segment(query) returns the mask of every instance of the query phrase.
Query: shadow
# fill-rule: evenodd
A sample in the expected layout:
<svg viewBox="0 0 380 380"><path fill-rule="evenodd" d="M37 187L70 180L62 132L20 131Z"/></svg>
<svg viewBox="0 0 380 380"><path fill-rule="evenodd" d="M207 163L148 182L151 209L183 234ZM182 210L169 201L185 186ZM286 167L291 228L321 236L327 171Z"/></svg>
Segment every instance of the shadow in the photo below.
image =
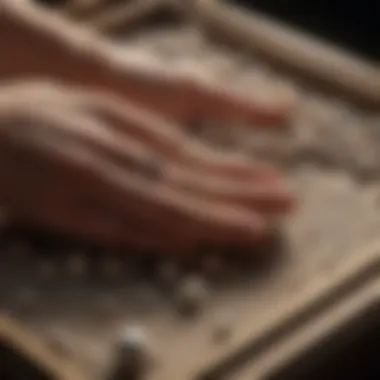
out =
<svg viewBox="0 0 380 380"><path fill-rule="evenodd" d="M362 315L356 320L343 327L337 332L331 335L296 359L281 370L269 376L266 380L335 380L339 379L352 380L374 380L380 378L380 363L378 360L378 349L380 342L380 325L379 316L380 308L378 304L363 311Z"/></svg>
<svg viewBox="0 0 380 380"><path fill-rule="evenodd" d="M32 363L29 359L22 354L21 351L16 348L10 343L3 339L0 342L0 380L19 380L23 379L32 380L53 380L53 377L49 375L42 369L38 367L36 363Z"/></svg>
<svg viewBox="0 0 380 380"><path fill-rule="evenodd" d="M308 33L340 46L346 50L350 50L355 53L373 61L380 62L380 46L378 42L380 37L380 3L375 0L364 0L359 2L351 0L337 0L333 2L329 0L309 1L299 0L234 0L233 3L238 4L246 8L258 10L276 19L291 25Z"/></svg>

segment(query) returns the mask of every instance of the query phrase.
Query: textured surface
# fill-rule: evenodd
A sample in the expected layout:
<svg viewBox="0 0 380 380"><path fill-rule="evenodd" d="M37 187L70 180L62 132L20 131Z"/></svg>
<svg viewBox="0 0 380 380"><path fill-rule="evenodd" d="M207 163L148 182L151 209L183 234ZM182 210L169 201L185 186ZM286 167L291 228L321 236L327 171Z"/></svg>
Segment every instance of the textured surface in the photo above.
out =
<svg viewBox="0 0 380 380"><path fill-rule="evenodd" d="M145 326L151 339L154 363L147 378L157 380L190 379L198 370L233 351L245 337L246 331L256 331L274 306L297 297L300 290L311 285L316 278L334 276L334 270L347 259L348 254L377 237L380 232L380 215L378 211L380 188L376 179L379 163L379 115L367 115L336 99L320 95L272 71L264 65L242 53L217 46L209 42L192 26L163 26L151 31L136 34L122 40L123 49L162 61L174 67L186 66L202 75L214 75L223 82L246 90L257 98L276 92L291 90L300 95L301 103L292 134L264 142L261 136L249 135L243 127L218 125L213 132L204 132L206 138L222 145L224 149L242 149L265 156L283 167L287 171L290 184L296 188L301 200L300 208L286 226L289 248L281 263L272 271L260 276L256 274L230 284L211 286L210 297L203 313L193 321L185 321L177 316L170 296L142 276L130 263L125 263L125 268L109 259L100 262L101 274L87 278L80 263L70 263L66 258L41 258L40 263L28 257L28 248L15 245L5 248L0 267L7 272L1 275L2 308L12 311L34 330L46 337L60 354L72 357L90 378L101 378L107 366L112 345L119 328L129 323ZM215 344L212 333L221 322L231 325L231 336L225 343Z"/></svg>

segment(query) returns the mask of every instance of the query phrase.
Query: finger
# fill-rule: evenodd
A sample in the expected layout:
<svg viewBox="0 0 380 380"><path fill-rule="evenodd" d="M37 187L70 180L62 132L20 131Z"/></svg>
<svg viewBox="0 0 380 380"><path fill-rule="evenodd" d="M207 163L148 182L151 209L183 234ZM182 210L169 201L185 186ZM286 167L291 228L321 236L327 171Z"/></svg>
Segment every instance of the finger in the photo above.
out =
<svg viewBox="0 0 380 380"><path fill-rule="evenodd" d="M118 139L105 124L99 122L92 118L79 113L75 113L68 109L55 104L42 102L30 104L29 99L12 101L14 99L0 101L0 119L2 123L0 132L5 137L14 139L25 144L37 143L42 139L58 145L62 143L71 144L83 144L127 168L133 169L140 168L153 156L150 150L136 140Z"/></svg>
<svg viewBox="0 0 380 380"><path fill-rule="evenodd" d="M113 203L127 214L140 216L153 225L165 222L175 230L176 226L181 229L181 233L199 240L210 240L217 243L224 242L242 242L246 243L259 240L265 232L266 226L264 221L256 214L237 207L230 207L218 202L210 203L208 199L202 199L171 188L159 181L147 181L142 178L109 163L96 156L88 155L86 160L83 160L83 149L75 158L77 172L72 180L82 178L85 183L92 183L97 184L92 191L99 196L107 196ZM69 157L72 162L75 153L71 152ZM68 154L59 150L55 153L63 155ZM75 170L71 170L70 174L75 174Z"/></svg>
<svg viewBox="0 0 380 380"><path fill-rule="evenodd" d="M95 150L106 159L111 159L115 164L119 164L124 168L143 175L154 176L161 175L162 170L166 174L166 178L160 178L163 180L167 179L167 186L172 187L178 187L194 193L199 196L205 196L211 200L220 200L245 206L254 207L261 211L271 212L278 211L286 212L292 204L292 199L286 190L280 188L273 182L266 182L267 188L260 190L252 180L242 184L240 180L232 182L226 179L215 176L204 177L180 167L174 167L160 168L155 166L160 164L161 158L150 151L148 147L133 139L119 139L114 136L105 125L79 114L57 114L55 109L53 113L48 109L39 113L40 119L44 114L45 120L35 128L43 129L43 125L49 125L48 130L38 132L44 134L47 139L51 133L56 134L52 137L58 143L63 142L56 139L69 138L74 142L80 142ZM12 129L12 133L17 132Z"/></svg>
<svg viewBox="0 0 380 380"><path fill-rule="evenodd" d="M255 163L240 154L227 154L211 149L208 145L189 139L181 132L180 128L140 108L135 107L128 103L119 101L102 93L92 93L60 85L53 82L33 82L26 85L14 84L11 88L13 97L9 97L10 92L2 91L6 96L6 100L15 99L18 108L20 103L27 101L29 106L38 105L40 109L42 104L51 105L56 104L62 107L67 106L72 115L74 109L80 109L84 108L104 118L108 127L122 134L119 141L123 140L127 151L128 142L132 138L136 138L133 145L139 146L144 142L161 154L166 155L175 160L200 171L214 176L221 175L226 175L242 179L275 179L279 174L269 165ZM109 139L109 129L103 133L104 139ZM93 124L88 130L96 130L94 119ZM128 136L128 141L123 139Z"/></svg>
<svg viewBox="0 0 380 380"><path fill-rule="evenodd" d="M134 139L119 138L109 132L108 127L90 118L75 114L67 115L51 115L47 109L43 114L49 117L48 121L50 129L54 126L67 136L71 137L72 141L80 142L97 151L103 158L112 160L115 164L120 164L124 170L131 170L144 176L153 177L160 176L162 181L166 180L169 187L178 186L187 190L191 188L193 193L200 196L206 196L211 200L222 200L239 205L246 205L270 212L276 210L287 211L292 202L290 196L286 190L282 189L273 182L266 182L266 188L260 189L252 180L242 184L238 181L233 181L215 176L206 178L190 171L177 165L177 170L173 172L173 164L169 166L162 157L152 153L147 146ZM159 168L159 164L166 164L166 167ZM57 116L61 123L56 124ZM46 137L48 132L44 131ZM166 174L165 178L162 174Z"/></svg>
<svg viewBox="0 0 380 380"><path fill-rule="evenodd" d="M179 252L183 254L189 251L190 243L197 243L193 236L191 241L186 234L181 234L181 226L175 227L160 223L156 225L149 220L133 218L118 208L110 206L106 198L91 202L91 193L75 186L71 186L69 181L73 177L67 174L68 166L63 166L47 155L19 146L15 149L8 145L1 148L0 155L0 184L1 188L0 195L2 204L6 204L13 214L24 220L41 227L100 243L122 244L141 249L166 249L170 253Z"/></svg>
<svg viewBox="0 0 380 380"><path fill-rule="evenodd" d="M183 93L182 76L177 74L170 68L131 56L127 56L107 41L87 28L81 28L56 14L49 12L26 1L21 1L4 0L0 8L0 47L7 52L5 59L0 60L0 78L4 79L24 77L44 77L76 85L83 85L90 89L101 89L122 99L131 99L174 120L181 120L176 115L181 115L188 110L188 102L187 93Z"/></svg>
<svg viewBox="0 0 380 380"><path fill-rule="evenodd" d="M150 223L160 223L164 220L168 221L169 225L181 228L189 234L199 240L210 239L215 242L238 242L242 241L251 242L261 238L266 228L265 223L257 215L232 207L228 207L222 204L214 204L210 205L208 200L199 199L169 188L164 184L157 181L153 189L152 183L137 177L121 168L108 162L100 160L97 154L86 151L83 146L70 150L64 143L58 144L50 142L47 134L37 134L34 140L27 140L28 144L36 144L39 150L47 148L50 152L50 161L58 156L62 165L66 160L66 165L71 166L72 183L82 182L86 187L88 192L98 192L103 187L102 197L116 203L126 213L134 213L138 215L144 215ZM91 190L87 189L89 183L97 184ZM72 148L75 146L70 142Z"/></svg>
<svg viewBox="0 0 380 380"><path fill-rule="evenodd" d="M293 198L287 189L276 184L276 180L278 176L274 169L263 164L247 163L250 166L248 171L237 165L241 160L241 156L231 157L216 153L214 155L215 165L209 168L209 172L207 178L202 171L187 170L183 167L177 166L176 174L173 174L171 168L166 168L166 172L168 179L183 188L196 190L197 194L204 195L231 202L247 204L251 207L258 207L259 210L265 210L268 212L278 211L285 212L290 209L293 203ZM210 163L210 158L213 154L211 149L205 146L201 146L193 150L198 152L198 159L204 155L204 162ZM110 103L106 102L101 103L98 98L99 108L106 109L109 115L113 109L116 114L121 114L116 106L114 109ZM146 129L149 135L154 136L156 130L164 130L165 125L160 128L154 128L149 124ZM123 143L127 151L127 145L139 145L136 141L129 139L129 141ZM126 115L123 115L123 127L125 128L129 120ZM144 125L144 121L139 120L141 124L135 124L135 129L138 130L140 125ZM233 182L224 176L229 176L234 178ZM257 183L267 186L257 188ZM104 104L111 106L108 108L103 108ZM127 112L128 115L133 115L133 112ZM186 147L181 151L186 153ZM163 138L166 142L171 140ZM237 159L235 164L233 158ZM242 184L242 180L247 183ZM152 158L151 162L155 162Z"/></svg>
<svg viewBox="0 0 380 380"><path fill-rule="evenodd" d="M177 127L145 111L125 102L118 101L101 93L91 93L77 89L73 91L70 87L44 82L33 82L28 84L15 84L9 89L8 94L12 93L16 103L27 100L29 105L53 104L75 108L86 108L102 116L115 130L124 134L129 140L124 140L125 148L131 152L141 145L136 139L133 145L130 141L131 136L150 145L152 149L157 149L160 154L164 154L178 161L213 176L222 175L227 175L238 179L249 180L255 179L262 180L274 179L278 177L278 173L271 167L262 163L258 164L248 160L240 154L227 154L213 150L208 146L200 142L188 139ZM105 141L106 135L110 135L109 131L105 131L102 136ZM114 150L120 141L115 139ZM88 129L97 129L93 126ZM10 99L9 95L6 99Z"/></svg>
<svg viewBox="0 0 380 380"><path fill-rule="evenodd" d="M92 157L92 161L82 162L85 171L80 175L87 178L97 184L95 189L98 194L105 193L110 197L115 205L130 215L142 216L148 222L152 224L166 223L175 230L175 226L181 227L183 234L198 240L197 243L204 240L219 243L233 242L246 244L254 242L260 239L265 235L266 223L256 214L237 207L229 207L222 203L212 202L203 198L193 196L169 187L160 181L147 183L144 179L113 166L97 157ZM78 166L81 157L77 157L75 161Z"/></svg>
<svg viewBox="0 0 380 380"><path fill-rule="evenodd" d="M108 132L106 128L99 123L87 118L74 117L71 114L71 119L66 121L75 128L71 129L72 137L82 142L86 146L96 150L99 156L106 160L109 160L123 169L151 180L159 180L171 189L185 189L191 194L202 197L206 197L211 201L219 200L241 206L247 206L262 211L269 212L280 211L285 212L289 210L293 202L288 190L283 187L279 181L264 181L264 177L244 181L234 180L215 175L205 177L205 175L189 170L185 167L177 165L156 154L152 153L147 146L134 139L119 139ZM78 130L75 124L87 125L92 135L84 134L80 140L76 137Z"/></svg>
<svg viewBox="0 0 380 380"><path fill-rule="evenodd" d="M155 163L158 158L151 154L147 148L139 144L139 142L131 139L123 141L115 138L104 125L88 118L84 118L79 115L56 115L56 111L52 114L48 109L39 114L49 118L44 120L49 126L49 131L42 132L45 138L49 138L49 134L55 129L60 129L58 136L60 141L57 140L57 135L53 136L57 143L61 143L62 135L69 136L73 142L81 142L95 150L104 157L112 160L117 164L121 164L123 168L139 172L143 175L146 174L155 176ZM266 189L259 188L253 182L244 184L234 183L216 178L205 178L177 167L177 171L166 169L158 169L158 176L160 170L166 172L167 186L171 188L178 187L198 196L205 197L212 201L218 200L241 206L246 206L267 212L284 212L289 210L292 200L288 193L273 183ZM44 123L40 123L37 128L43 128ZM153 162L153 170L149 167Z"/></svg>
<svg viewBox="0 0 380 380"><path fill-rule="evenodd" d="M295 94L289 91L280 93L273 93L271 97L260 99L257 97L252 99L237 92L216 84L199 83L195 82L192 87L194 102L194 112L205 119L223 123L230 122L235 122L252 126L252 128L266 128L270 127L283 129L286 126L296 110L297 102Z"/></svg>
<svg viewBox="0 0 380 380"><path fill-rule="evenodd" d="M226 178L221 179L217 177L207 176L201 176L194 173L185 172L177 167L172 167L168 176L175 186L195 195L208 198L210 201L218 201L243 207L247 207L260 213L280 213L285 214L293 209L295 201L292 192L286 187L282 181L272 179L269 181L262 180L258 181L253 180L239 181Z"/></svg>
<svg viewBox="0 0 380 380"><path fill-rule="evenodd" d="M228 175L238 178L274 178L278 176L277 172L271 167L262 163L256 164L240 154L227 154L213 150L207 144L189 139L183 132L180 127L166 121L149 112L100 93L90 93L83 91L77 90L75 91L67 92L66 101L74 107L84 107L104 119L117 132L121 133L129 138L134 137L149 145L153 149L157 149L159 154L166 155L175 160L200 171L215 175ZM59 92L64 95L64 90Z"/></svg>
<svg viewBox="0 0 380 380"><path fill-rule="evenodd" d="M146 251L152 253L158 252L181 257L187 256L196 249L189 240L185 238L172 239L171 235L162 233L150 225L136 226L136 221L131 218L123 218L119 219L117 213L110 213L100 212L96 207L89 209L75 203L73 198L67 196L61 197L57 191L48 191L37 186L32 192L36 195L33 202L28 202L26 207L21 207L17 204L16 209L12 208L18 217L32 226L45 229L93 243L105 245L123 246L133 250Z"/></svg>
<svg viewBox="0 0 380 380"><path fill-rule="evenodd" d="M197 118L208 120L241 122L257 127L264 125L283 126L294 109L294 99L289 95L277 97L269 103L262 103L244 98L234 94L222 87L178 74L174 74L163 67L125 59L119 59L117 51L103 40L89 31L78 28L57 15L37 10L22 1L22 7L18 1L7 1L3 4L4 9L0 14L0 44L7 52L7 58L0 61L0 73L4 79L26 74L44 76L87 86L100 88L123 99L130 98L159 112L174 121L184 123Z"/></svg>

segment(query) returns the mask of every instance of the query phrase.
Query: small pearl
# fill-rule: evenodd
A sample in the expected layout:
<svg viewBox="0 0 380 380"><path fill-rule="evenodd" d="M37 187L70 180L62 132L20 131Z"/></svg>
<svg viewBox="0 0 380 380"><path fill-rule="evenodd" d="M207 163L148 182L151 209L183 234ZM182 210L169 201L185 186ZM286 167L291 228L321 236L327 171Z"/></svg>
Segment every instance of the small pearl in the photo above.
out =
<svg viewBox="0 0 380 380"><path fill-rule="evenodd" d="M148 343L147 342L147 337L146 333L143 328L142 328L138 326L132 326L130 327L124 328L121 332L119 339L119 343L121 348L123 349L128 348L126 349L134 348L132 349L140 348Z"/></svg>
<svg viewBox="0 0 380 380"><path fill-rule="evenodd" d="M188 316L192 316L196 314L201 311L205 304L209 294L206 284L202 278L196 276L192 276L183 280L178 289L178 292L176 296L176 305L179 311L184 315Z"/></svg>
<svg viewBox="0 0 380 380"><path fill-rule="evenodd" d="M118 340L116 350L116 356L111 378L113 380L121 380L127 378L138 378L146 371L148 363L148 340L147 335L143 328L136 326L132 326L126 328L121 331Z"/></svg>

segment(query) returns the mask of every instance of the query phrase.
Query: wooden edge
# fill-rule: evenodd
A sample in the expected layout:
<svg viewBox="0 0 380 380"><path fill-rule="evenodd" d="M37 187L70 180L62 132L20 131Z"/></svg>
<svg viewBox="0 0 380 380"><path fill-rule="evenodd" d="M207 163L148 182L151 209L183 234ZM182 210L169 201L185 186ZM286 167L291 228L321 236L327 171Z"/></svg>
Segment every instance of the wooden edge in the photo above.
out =
<svg viewBox="0 0 380 380"><path fill-rule="evenodd" d="M134 25L166 5L168 4L162 0L132 0L115 4L107 4L108 0L71 0L66 3L54 11L68 16L80 23L83 23L96 30L102 32L111 32L118 29L126 29L130 25ZM30 2L33 0L27 0Z"/></svg>
<svg viewBox="0 0 380 380"><path fill-rule="evenodd" d="M322 42L310 36L305 35L291 28L274 21L254 11L247 12L222 0L195 0L191 8L195 7L198 17L202 20L203 26L218 34L221 38L236 43L240 46L247 46L260 56L270 61L276 65L290 70L295 73L304 76L341 93L364 105L380 109L380 69L378 65L368 62L338 48Z"/></svg>
<svg viewBox="0 0 380 380"><path fill-rule="evenodd" d="M89 25L99 31L104 32L108 32L117 29L124 29L131 24L137 23L161 8L165 4L160 0L136 0L129 3L123 3L113 6L109 6L106 10L102 10L84 20Z"/></svg>
<svg viewBox="0 0 380 380"><path fill-rule="evenodd" d="M95 29L105 32L134 25L139 22L162 6L167 7L190 18L204 29L214 33L226 41L230 41L241 47L249 48L263 58L268 60L283 69L290 70L296 75L300 75L313 81L316 86L321 87L326 86L329 90L336 91L366 106L380 110L380 69L379 65L364 60L340 49L299 32L289 27L273 21L257 12L252 11L247 12L222 0L135 0L130 3L107 7L84 21ZM30 2L33 0L16 0L20 2Z"/></svg>
<svg viewBox="0 0 380 380"><path fill-rule="evenodd" d="M310 320L326 310L344 297L348 297L359 288L366 285L370 281L379 276L380 272L380 241L376 241L360 250L357 250L350 255L351 259L339 267L327 276L317 278L302 291L275 305L261 321L254 324L241 324L230 344L222 352L212 353L199 364L199 375L203 376L210 373L224 373L232 367L243 365L246 360L253 361L276 343L284 339Z"/></svg>
<svg viewBox="0 0 380 380"><path fill-rule="evenodd" d="M2 315L0 318L0 339L8 342L21 352L26 357L30 359L32 363L36 363L39 368L46 370L47 374L51 374L53 379L58 380L85 380L85 378L78 368L74 368L73 364L67 360L62 359L53 354L46 344L41 340L22 326L17 322L6 315Z"/></svg>
<svg viewBox="0 0 380 380"><path fill-rule="evenodd" d="M276 375L278 378L281 373L288 365L296 362L302 360L303 355L313 348L324 343L330 337L339 337L342 341L329 341L329 346L325 348L327 353L334 349L338 345L342 345L347 338L364 328L369 319L366 314L370 315L372 320L376 314L378 320L380 301L380 279L377 278L341 302L337 303L330 309L317 318L311 320L309 324L298 330L288 338L281 342L277 343L272 349L267 351L262 357L252 363L247 363L246 368L239 369L240 376L236 376L238 380L253 379L266 379L270 376Z"/></svg>
<svg viewBox="0 0 380 380"><path fill-rule="evenodd" d="M93 10L105 5L108 1L109 0L67 0L62 7L66 12L73 16L80 16L85 15L90 12L90 14Z"/></svg>

